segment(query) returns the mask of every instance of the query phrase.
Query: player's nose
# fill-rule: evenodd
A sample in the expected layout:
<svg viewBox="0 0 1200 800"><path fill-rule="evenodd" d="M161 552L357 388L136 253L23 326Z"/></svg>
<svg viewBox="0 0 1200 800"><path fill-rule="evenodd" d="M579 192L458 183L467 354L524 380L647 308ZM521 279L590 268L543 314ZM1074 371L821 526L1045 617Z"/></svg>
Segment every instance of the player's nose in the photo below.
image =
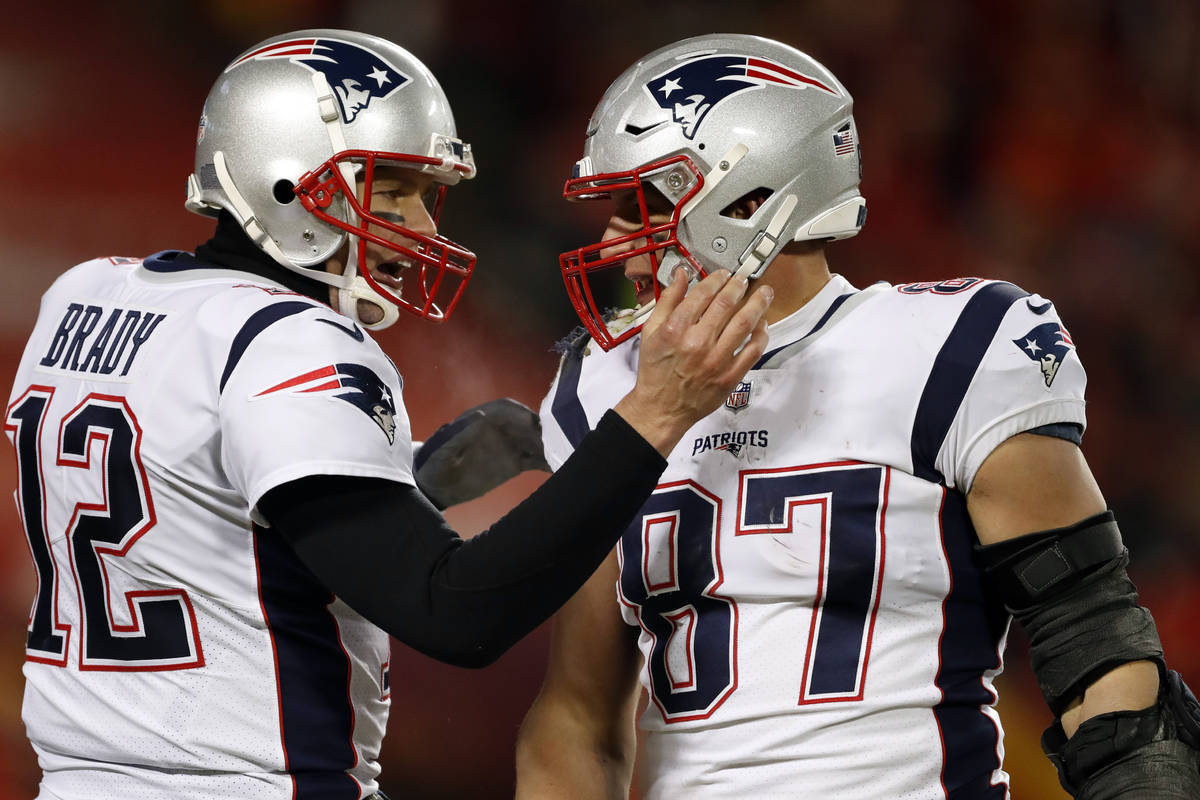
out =
<svg viewBox="0 0 1200 800"><path fill-rule="evenodd" d="M639 246L639 239L630 239L623 241L631 233L628 223L615 216L609 221L602 238L602 243L613 242L601 250L601 258L608 258L617 256L630 251Z"/></svg>
<svg viewBox="0 0 1200 800"><path fill-rule="evenodd" d="M415 232L427 236L435 236L437 232L437 226L426 206L419 197L413 197L407 204L410 212L404 216L412 222L407 226Z"/></svg>

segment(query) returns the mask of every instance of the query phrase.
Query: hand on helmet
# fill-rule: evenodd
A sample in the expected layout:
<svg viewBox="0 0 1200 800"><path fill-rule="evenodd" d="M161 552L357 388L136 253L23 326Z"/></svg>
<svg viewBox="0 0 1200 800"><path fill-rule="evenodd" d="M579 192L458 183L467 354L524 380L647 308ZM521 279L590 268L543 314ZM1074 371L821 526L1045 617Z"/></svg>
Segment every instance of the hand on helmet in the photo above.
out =
<svg viewBox="0 0 1200 800"><path fill-rule="evenodd" d="M767 343L765 312L774 294L769 286L761 286L746 298L747 280L719 269L689 289L684 270L678 269L670 285L662 289L655 309L643 327L637 381L633 390L613 408L666 457L690 426L720 406L765 350Z"/></svg>
<svg viewBox="0 0 1200 800"><path fill-rule="evenodd" d="M441 426L419 447L414 456L415 477L419 489L441 510L476 498L524 471L533 470L551 471L543 455L540 422L537 413L515 400L500 398L469 409L451 422Z"/></svg>

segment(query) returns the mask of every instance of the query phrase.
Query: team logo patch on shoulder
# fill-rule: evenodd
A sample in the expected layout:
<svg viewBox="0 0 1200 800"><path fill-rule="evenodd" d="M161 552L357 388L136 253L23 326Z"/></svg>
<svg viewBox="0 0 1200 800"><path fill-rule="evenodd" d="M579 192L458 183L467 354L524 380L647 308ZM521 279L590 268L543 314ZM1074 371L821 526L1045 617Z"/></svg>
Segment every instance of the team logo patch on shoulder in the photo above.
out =
<svg viewBox="0 0 1200 800"><path fill-rule="evenodd" d="M389 443L395 443L395 405L390 391L384 382L370 369L360 364L342 363L328 366L293 377L251 396L252 400L283 392L290 394L316 396L343 401L357 408L374 421L388 438Z"/></svg>
<svg viewBox="0 0 1200 800"><path fill-rule="evenodd" d="M802 74L769 59L742 55L706 55L689 61L658 76L645 85L645 89L658 105L672 114L672 120L682 126L685 138L692 139L708 113L726 99L743 91L774 85L800 89L812 87L836 96L837 91L816 78Z"/></svg>
<svg viewBox="0 0 1200 800"><path fill-rule="evenodd" d="M304 38L275 43L252 52L230 65L226 73L249 61L286 58L315 72L323 73L334 92L344 122L348 124L353 122L360 111L368 106L372 99L384 99L412 80L377 53L359 45L331 38Z"/></svg>
<svg viewBox="0 0 1200 800"><path fill-rule="evenodd" d="M1051 386L1061 365L1075 348L1068 331L1059 323L1052 322L1037 325L1024 336L1011 341L1032 360L1039 364L1047 387Z"/></svg>

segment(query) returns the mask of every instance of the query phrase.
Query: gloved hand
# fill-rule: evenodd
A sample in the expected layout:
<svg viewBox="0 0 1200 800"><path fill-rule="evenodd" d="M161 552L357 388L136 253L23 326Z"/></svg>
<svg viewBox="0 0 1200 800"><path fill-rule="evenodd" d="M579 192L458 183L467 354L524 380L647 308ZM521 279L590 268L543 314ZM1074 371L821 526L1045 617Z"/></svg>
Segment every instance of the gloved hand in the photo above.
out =
<svg viewBox="0 0 1200 800"><path fill-rule="evenodd" d="M415 478L419 489L440 510L477 498L525 470L551 471L544 457L539 416L534 411L511 398L500 398L469 409L451 422L441 426L417 448L414 457Z"/></svg>

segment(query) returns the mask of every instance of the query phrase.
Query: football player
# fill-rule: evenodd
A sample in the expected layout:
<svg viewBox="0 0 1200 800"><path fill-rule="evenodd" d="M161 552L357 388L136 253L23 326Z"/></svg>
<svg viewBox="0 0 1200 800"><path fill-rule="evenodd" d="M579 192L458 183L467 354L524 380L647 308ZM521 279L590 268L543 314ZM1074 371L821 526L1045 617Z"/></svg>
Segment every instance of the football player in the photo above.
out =
<svg viewBox="0 0 1200 800"><path fill-rule="evenodd" d="M1052 302L1008 283L974 277L859 288L828 269L826 244L857 234L864 224L859 138L848 91L826 67L786 44L746 35L712 35L674 43L639 60L611 85L589 121L583 155L564 191L569 200L611 199L614 213L601 242L562 255L562 277L587 332L570 343L541 411L547 460L558 469L613 402L633 385L647 346L645 321L685 270L692 282L723 268L774 289L767 350L721 407L691 428L675 448L657 487L599 571L556 617L548 674L518 739L519 798L625 798L636 762L642 798L1008 798L993 679L1001 669L1007 628L1015 615L1030 637L1034 671L1056 720L1043 741L1065 787L1080 798L1199 798L1196 701L1166 664L1150 613L1137 602L1120 533L1082 454L1085 373L1074 343ZM598 275L618 271L635 286L635 308L605 314ZM645 692L638 752L634 721L640 690Z"/></svg>
<svg viewBox="0 0 1200 800"><path fill-rule="evenodd" d="M193 252L164 251L145 258L99 258L71 268L46 292L6 410L5 427L19 459L18 504L36 571L37 591L28 626L24 723L43 772L41 798L378 798L378 757L389 706L389 633L437 659L463 666L486 665L551 614L599 564L655 485L682 432L718 405L764 348L768 290L745 295L746 281L715 274L684 296L685 280L666 292L644 333L646 356L636 382L554 477L484 534L464 542L414 486L412 444L399 371L364 329L382 329L407 312L438 321L450 315L474 267L474 254L436 232L446 188L476 174L471 147L458 138L448 101L429 69L402 48L374 36L339 30L306 30L270 38L237 57L219 76L200 115L194 172L188 180L187 209L217 218L214 236ZM505 406L487 410L503 422Z"/></svg>

